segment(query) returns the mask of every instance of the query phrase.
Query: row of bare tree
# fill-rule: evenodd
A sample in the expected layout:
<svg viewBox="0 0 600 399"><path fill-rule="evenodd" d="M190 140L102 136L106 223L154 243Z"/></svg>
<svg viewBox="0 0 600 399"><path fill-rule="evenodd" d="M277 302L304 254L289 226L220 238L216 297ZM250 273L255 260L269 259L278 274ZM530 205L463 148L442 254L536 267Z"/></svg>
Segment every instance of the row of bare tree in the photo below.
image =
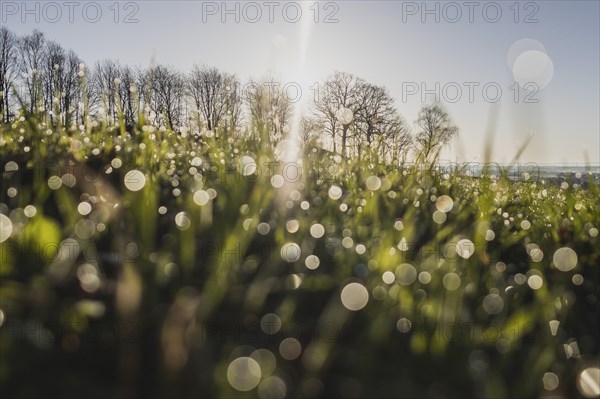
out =
<svg viewBox="0 0 600 399"><path fill-rule="evenodd" d="M48 123L67 126L85 124L89 118L97 118L114 125L121 124L128 130L143 121L157 128L168 128L179 131L184 127L200 134L205 131L214 131L232 135L245 134L264 134L273 145L285 138L291 126L294 109L294 101L279 82L272 78L242 85L236 76L205 66L194 66L187 75L170 66L157 65L146 68L133 68L112 60L97 62L90 70L75 53L48 39L39 30L20 38L4 27L0 31L0 114L3 122L8 123L22 113L46 114ZM328 78L317 92L308 113L302 117L299 127L302 138L319 140L322 146L345 157L360 157L366 151L394 162L401 161L412 148L424 160L436 160L442 147L449 143L458 130L451 122L447 113L438 104L423 106L415 123L416 133L398 111L393 98L386 88L369 83L349 73L337 72Z"/></svg>

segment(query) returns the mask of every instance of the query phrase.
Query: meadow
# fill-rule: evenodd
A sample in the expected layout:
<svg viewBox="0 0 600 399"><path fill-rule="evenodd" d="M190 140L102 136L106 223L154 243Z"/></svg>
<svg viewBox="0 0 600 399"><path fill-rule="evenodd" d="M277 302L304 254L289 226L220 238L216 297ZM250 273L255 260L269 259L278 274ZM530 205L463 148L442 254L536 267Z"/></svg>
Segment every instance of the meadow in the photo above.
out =
<svg viewBox="0 0 600 399"><path fill-rule="evenodd" d="M290 157L279 147L273 149L265 137L177 133L141 123L130 129L98 123L70 128L48 126L31 115L0 127L0 166L3 175L0 196L0 381L3 397L366 397L598 398L600 241L600 190L592 174L573 174L559 183L523 176L515 180L498 170L474 178L463 171L380 163L376 154L363 153L360 159L343 159L310 141L302 143L298 157Z"/></svg>

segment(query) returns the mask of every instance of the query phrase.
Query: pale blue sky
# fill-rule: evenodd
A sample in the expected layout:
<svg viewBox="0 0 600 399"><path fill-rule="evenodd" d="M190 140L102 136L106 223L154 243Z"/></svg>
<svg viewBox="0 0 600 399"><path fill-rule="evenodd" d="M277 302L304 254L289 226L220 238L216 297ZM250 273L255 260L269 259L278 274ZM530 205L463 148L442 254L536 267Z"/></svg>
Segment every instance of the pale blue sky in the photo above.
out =
<svg viewBox="0 0 600 399"><path fill-rule="evenodd" d="M131 65L148 65L153 58L158 62L172 64L185 72L194 62L206 63L237 74L243 79L258 78L270 71L278 74L284 82L298 81L306 98L312 95L309 87L336 70L351 72L369 81L386 86L396 99L400 112L412 123L422 102L420 87L434 88L435 82L450 89L441 101L454 99L453 82L464 90L461 98L445 105L461 130L461 136L443 156L448 159L472 160L483 152L485 130L491 105L482 92L482 87L489 82L500 88L503 95L497 104L499 116L494 145L494 160L510 161L519 143L532 131L535 135L522 161L583 163L585 150L592 162L600 163L600 58L600 1L556 1L518 2L519 16L515 16L514 1L475 2L472 23L466 2L427 2L427 8L439 7L440 23L432 13L422 22L423 2L381 1L354 1L322 2L294 2L304 6L304 12L298 23L288 22L295 17L295 7L288 5L287 14L283 14L284 1L274 4L274 22L269 21L269 5L257 1L263 17L254 24L247 20L255 17L255 8L238 3L240 22L236 24L234 15L226 15L226 23L221 22L223 2L180 1L139 1L132 6L120 1L119 23L114 22L115 1L97 1L103 12L96 23L86 22L83 13L84 1L75 6L71 24L68 9L60 0L62 16L57 17L54 8L44 8L44 2L38 2L40 22L36 23L34 14L22 15L22 2L2 1L2 23L18 34L26 34L37 28L67 48L73 48L89 65L99 59L112 58ZM514 98L514 77L506 59L511 45L522 39L534 39L543 45L554 68L546 87L534 95L538 104L523 104L525 91L517 103ZM471 103L465 81L478 83ZM138 23L125 24L122 20L133 10ZM420 92L402 99L406 89L416 85ZM333 12L337 23L324 23L323 18ZM531 58L522 57L526 67L537 69ZM488 22L496 18L496 3L502 13L497 23ZM87 19L94 18L94 6L88 6ZM319 23L314 22L314 8L319 8ZM538 22L524 23L528 14ZM455 3L463 15L456 19ZM528 50L539 50L525 46L516 55ZM35 10L35 2L29 1L27 6ZM234 8L236 2L227 2L227 7ZM302 68L302 47L306 57ZM216 9L214 16L205 12Z"/></svg>

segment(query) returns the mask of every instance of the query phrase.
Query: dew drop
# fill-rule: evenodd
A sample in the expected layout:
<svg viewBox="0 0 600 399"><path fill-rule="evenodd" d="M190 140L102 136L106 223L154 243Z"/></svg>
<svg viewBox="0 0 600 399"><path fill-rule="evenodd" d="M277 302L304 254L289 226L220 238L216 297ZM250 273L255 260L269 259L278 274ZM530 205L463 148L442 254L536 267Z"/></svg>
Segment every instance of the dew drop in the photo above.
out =
<svg viewBox="0 0 600 399"><path fill-rule="evenodd" d="M84 216L89 214L90 213L92 209L91 205L87 202L80 202L78 206L78 212L79 214Z"/></svg>
<svg viewBox="0 0 600 399"><path fill-rule="evenodd" d="M435 210L432 216L433 220L436 224L443 224L446 220L447 218L446 213L439 210Z"/></svg>
<svg viewBox="0 0 600 399"><path fill-rule="evenodd" d="M357 283L350 283L342 289L340 296L343 306L347 309L351 311L357 311L363 309L367 305L369 297L368 291L364 285Z"/></svg>
<svg viewBox="0 0 600 399"><path fill-rule="evenodd" d="M51 176L48 180L48 185L50 189L54 190L58 190L62 185L62 180L57 176Z"/></svg>
<svg viewBox="0 0 600 399"><path fill-rule="evenodd" d="M314 270L318 268L320 264L320 259L315 255L309 255L305 260L305 265L308 269L313 270Z"/></svg>
<svg viewBox="0 0 600 399"><path fill-rule="evenodd" d="M298 244L292 242L288 242L283 245L280 252L282 259L286 262L291 263L295 262L299 260L301 255L301 250Z"/></svg>
<svg viewBox="0 0 600 399"><path fill-rule="evenodd" d="M504 302L502 298L497 294L489 294L484 298L483 303L483 307L485 312L491 315L494 315L499 313L503 310Z"/></svg>
<svg viewBox="0 0 600 399"><path fill-rule="evenodd" d="M565 272L574 269L577 264L578 258L576 252L572 249L568 247L562 247L555 252L553 256L553 261L556 267L560 270Z"/></svg>
<svg viewBox="0 0 600 399"><path fill-rule="evenodd" d="M249 391L256 387L259 383L261 378L261 370L257 361L249 357L239 357L231 362L227 370L227 377L228 381L233 388L239 391Z"/></svg>
<svg viewBox="0 0 600 399"><path fill-rule="evenodd" d="M257 349L249 356L259 364L262 374L262 378L270 375L275 371L276 367L276 360L275 356L272 352L267 349Z"/></svg>
<svg viewBox="0 0 600 399"><path fill-rule="evenodd" d="M24 209L24 214L29 218L31 218L35 216L37 212L37 210L35 206L31 205L27 205Z"/></svg>
<svg viewBox="0 0 600 399"><path fill-rule="evenodd" d="M299 224L298 220L294 219L293 219L286 221L286 230L290 233L296 233L299 229Z"/></svg>
<svg viewBox="0 0 600 399"><path fill-rule="evenodd" d="M402 318L400 319L399 319L396 325L396 328L402 333L408 333L411 329L412 328L412 324L410 320L406 318Z"/></svg>
<svg viewBox="0 0 600 399"><path fill-rule="evenodd" d="M133 192L139 191L144 187L146 182L146 177L141 171L133 169L135 170L128 171L124 177L124 184L127 189Z"/></svg>
<svg viewBox="0 0 600 399"><path fill-rule="evenodd" d="M543 381L544 389L550 391L555 390L559 385L559 379L557 375L554 373L548 372L544 374Z"/></svg>
<svg viewBox="0 0 600 399"><path fill-rule="evenodd" d="M277 314L273 313L268 313L263 316L260 321L261 330L266 334L270 335L274 335L281 329L282 323L280 318Z"/></svg>
<svg viewBox="0 0 600 399"><path fill-rule="evenodd" d="M175 222L178 229L183 231L188 230L191 224L191 220L186 212L179 212L175 217Z"/></svg>
<svg viewBox="0 0 600 399"><path fill-rule="evenodd" d="M194 193L193 198L194 203L199 206L203 206L207 204L208 204L209 200L210 200L209 193L203 190L199 190Z"/></svg>
<svg viewBox="0 0 600 399"><path fill-rule="evenodd" d="M282 358L286 360L293 360L299 357L301 353L302 348L300 343L297 339L293 338L286 338L280 343L279 347L279 351Z"/></svg>
<svg viewBox="0 0 600 399"><path fill-rule="evenodd" d="M325 230L322 224L316 223L317 224L313 224L310 228L310 233L313 238L320 238L324 236Z"/></svg>
<svg viewBox="0 0 600 399"><path fill-rule="evenodd" d="M369 176L366 181L366 185L367 187L370 191L374 191L378 190L381 186L381 181L379 177L375 176Z"/></svg>
<svg viewBox="0 0 600 399"><path fill-rule="evenodd" d="M592 398L600 396L600 368L596 367L588 367L581 372L578 377L577 382L577 387L579 391L584 397L588 398Z"/></svg>
<svg viewBox="0 0 600 399"><path fill-rule="evenodd" d="M543 278L537 275L532 275L528 278L527 282L530 287L531 288L535 290L536 290L542 287L543 283Z"/></svg>
<svg viewBox="0 0 600 399"><path fill-rule="evenodd" d="M467 239L462 239L457 242L456 247L456 253L461 257L465 259L466 259L470 258L473 254L475 250L475 246L474 246L473 242Z"/></svg>
<svg viewBox="0 0 600 399"><path fill-rule="evenodd" d="M268 223L262 222L257 227L257 232L262 235L267 235L270 231L270 227Z"/></svg>
<svg viewBox="0 0 600 399"><path fill-rule="evenodd" d="M284 399L287 394L287 388L285 382L280 378L276 376L270 376L263 379L260 383L258 387L258 397L261 399Z"/></svg>
<svg viewBox="0 0 600 399"><path fill-rule="evenodd" d="M0 214L0 243L1 243L7 240L10 236L12 232L13 228L11 220L6 215L2 214Z"/></svg>
<svg viewBox="0 0 600 399"><path fill-rule="evenodd" d="M549 325L551 332L552 336L556 336L560 323L558 320L551 320L550 322L549 320Z"/></svg>
<svg viewBox="0 0 600 399"><path fill-rule="evenodd" d="M451 211L453 207L454 203L452 198L447 195L443 195L439 197L438 197L436 201L436 208L440 211L446 213Z"/></svg>
<svg viewBox="0 0 600 399"><path fill-rule="evenodd" d="M418 279L421 284L428 284L430 283L432 278L430 273L426 271L421 271L423 272L419 273Z"/></svg>
<svg viewBox="0 0 600 399"><path fill-rule="evenodd" d="M281 175L277 174L271 177L271 185L275 188L282 188L285 182L284 177Z"/></svg>
<svg viewBox="0 0 600 399"><path fill-rule="evenodd" d="M383 282L386 284L391 284L395 281L395 277L394 273L390 272L391 271L387 271L383 273L382 278Z"/></svg>
<svg viewBox="0 0 600 399"><path fill-rule="evenodd" d="M413 265L406 263L399 265L396 269L395 274L398 278L400 284L405 286L410 285L414 283L417 277L417 270Z"/></svg>
<svg viewBox="0 0 600 399"><path fill-rule="evenodd" d="M446 289L450 291L454 291L458 289L459 288L461 284L461 280L459 276L455 273L447 273L443 278L443 284Z"/></svg>
<svg viewBox="0 0 600 399"><path fill-rule="evenodd" d="M348 108L344 107L341 108L337 110L336 116L342 125L347 125L351 123L353 119L354 116L352 110Z"/></svg>
<svg viewBox="0 0 600 399"><path fill-rule="evenodd" d="M580 274L576 274L572 276L572 281L574 285L579 285L583 284L584 280L583 276Z"/></svg>
<svg viewBox="0 0 600 399"><path fill-rule="evenodd" d="M249 156L245 155L246 156L241 157L240 161L242 173L243 176L248 176L252 175L256 172L257 168L257 166L253 158Z"/></svg>
<svg viewBox="0 0 600 399"><path fill-rule="evenodd" d="M342 195L342 190L339 186L333 185L332 185L329 190L329 197L333 200L338 200Z"/></svg>

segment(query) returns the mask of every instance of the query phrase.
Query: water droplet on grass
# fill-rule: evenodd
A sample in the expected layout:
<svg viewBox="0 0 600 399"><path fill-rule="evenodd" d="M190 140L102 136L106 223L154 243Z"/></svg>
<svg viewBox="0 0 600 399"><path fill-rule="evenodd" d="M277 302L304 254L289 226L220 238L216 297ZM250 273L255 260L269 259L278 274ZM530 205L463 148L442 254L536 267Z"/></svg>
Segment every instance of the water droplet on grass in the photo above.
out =
<svg viewBox="0 0 600 399"><path fill-rule="evenodd" d="M92 208L90 204L87 202L80 202L78 206L78 213L83 216L87 215L91 212Z"/></svg>
<svg viewBox="0 0 600 399"><path fill-rule="evenodd" d="M381 181L379 177L375 176L369 176L366 181L366 186L368 190L374 191L378 190L381 186Z"/></svg>
<svg viewBox="0 0 600 399"><path fill-rule="evenodd" d="M54 190L58 190L62 185L62 180L57 176L51 176L48 180L48 185L50 189Z"/></svg>
<svg viewBox="0 0 600 399"><path fill-rule="evenodd" d="M290 264L299 260L301 255L301 250L298 244L292 242L288 242L283 245L280 252L282 259Z"/></svg>
<svg viewBox="0 0 600 399"><path fill-rule="evenodd" d="M239 391L250 391L258 385L262 376L259 364L253 359L249 357L239 357L231 362L227 370L227 377L228 381L233 388Z"/></svg>
<svg viewBox="0 0 600 399"><path fill-rule="evenodd" d="M568 247L562 247L555 252L553 256L553 262L558 269L562 271L569 271L573 269L577 264L578 258L576 252L572 249Z"/></svg>
<svg viewBox="0 0 600 399"><path fill-rule="evenodd" d="M394 283L395 279L395 274L389 271L387 271L383 273L382 278L383 282L387 284L391 284Z"/></svg>
<svg viewBox="0 0 600 399"><path fill-rule="evenodd" d="M268 223L262 222L257 227L257 232L262 235L267 235L270 231L270 227Z"/></svg>
<svg viewBox="0 0 600 399"><path fill-rule="evenodd" d="M320 259L315 255L309 255L305 260L305 265L308 269L313 270L314 270L318 268L320 264Z"/></svg>
<svg viewBox="0 0 600 399"><path fill-rule="evenodd" d="M248 176L252 175L256 172L257 168L257 167L256 163L252 157L246 155L246 156L241 157L240 161L242 174L244 176Z"/></svg>
<svg viewBox="0 0 600 399"><path fill-rule="evenodd" d="M544 389L548 391L551 391L556 389L559 385L559 380L558 376L554 373L550 372L548 372L544 374L543 381Z"/></svg>
<svg viewBox="0 0 600 399"><path fill-rule="evenodd" d="M209 203L210 197L208 192L203 190L199 190L194 193L193 198L194 203L199 206L203 206Z"/></svg>
<svg viewBox="0 0 600 399"><path fill-rule="evenodd" d="M528 285L533 289L536 290L542 287L543 284L543 280L541 276L537 275L534 274L529 277L527 281Z"/></svg>
<svg viewBox="0 0 600 399"><path fill-rule="evenodd" d="M340 122L341 124L346 125L350 124L352 121L354 116L352 110L348 108L344 107L341 108L337 110L336 116Z"/></svg>
<svg viewBox="0 0 600 399"><path fill-rule="evenodd" d="M145 186L146 182L146 178L144 174L140 171L135 169L126 173L124 180L124 184L127 189L134 192L141 190Z"/></svg>
<svg viewBox="0 0 600 399"><path fill-rule="evenodd" d="M412 324L410 320L406 318L400 318L397 323L396 326L398 330L402 333L406 333L409 332L412 327Z"/></svg>
<svg viewBox="0 0 600 399"><path fill-rule="evenodd" d="M473 254L475 250L475 246L474 246L473 242L468 239L462 239L457 242L456 247L456 253L461 257L465 259L466 259L470 258Z"/></svg>
<svg viewBox="0 0 600 399"><path fill-rule="evenodd" d="M24 214L29 218L31 218L35 216L37 212L37 210L35 206L31 205L27 205L24 209Z"/></svg>
<svg viewBox="0 0 600 399"><path fill-rule="evenodd" d="M275 188L282 188L285 183L285 181L282 175L277 174L271 177L271 185Z"/></svg>
<svg viewBox="0 0 600 399"><path fill-rule="evenodd" d="M398 278L400 284L405 286L410 285L416 281L417 275L417 270L413 265L406 263L399 265L396 269L395 274Z"/></svg>
<svg viewBox="0 0 600 399"><path fill-rule="evenodd" d="M351 311L357 311L362 309L366 306L368 302L369 296L368 290L362 284L356 283L348 283L342 290L340 296L343 306L347 309Z"/></svg>
<svg viewBox="0 0 600 399"><path fill-rule="evenodd" d="M180 230L184 231L188 229L189 229L190 225L191 225L191 221L187 213L185 212L179 212L175 217L175 221L176 225Z"/></svg>
<svg viewBox="0 0 600 399"><path fill-rule="evenodd" d="M302 348L300 343L297 339L293 338L286 338L280 343L279 347L279 351L282 358L286 360L293 360L299 357L301 353Z"/></svg>
<svg viewBox="0 0 600 399"><path fill-rule="evenodd" d="M338 200L342 195L342 189L338 186L334 185L332 186L331 186L328 193L329 197L333 200Z"/></svg>
<svg viewBox="0 0 600 399"><path fill-rule="evenodd" d="M451 211L453 207L454 203L453 199L447 195L443 195L439 197L438 197L436 201L436 208L440 211L446 213Z"/></svg>
<svg viewBox="0 0 600 399"><path fill-rule="evenodd" d="M579 391L584 397L588 398L592 398L600 396L600 368L596 367L588 367L581 372L578 376L577 381L577 387Z"/></svg>
<svg viewBox="0 0 600 399"><path fill-rule="evenodd" d="M311 236L315 238L320 238L324 236L325 230L322 224L316 223L317 224L313 224L310 228L310 232Z"/></svg>
<svg viewBox="0 0 600 399"><path fill-rule="evenodd" d="M552 336L556 336L560 322L557 320L551 320L550 322L549 320L549 325L551 332Z"/></svg>
<svg viewBox="0 0 600 399"><path fill-rule="evenodd" d="M484 298L483 303L483 307L486 313L493 315L500 313L503 309L504 305L503 299L497 294L489 294Z"/></svg>
<svg viewBox="0 0 600 399"><path fill-rule="evenodd" d="M6 215L2 214L0 214L0 243L4 242L5 241L9 238L11 234L13 229L12 222Z"/></svg>
<svg viewBox="0 0 600 399"><path fill-rule="evenodd" d="M433 213L432 217L433 221L437 224L443 224L446 220L447 218L446 213L439 210L437 210Z"/></svg>
<svg viewBox="0 0 600 399"><path fill-rule="evenodd" d="M461 284L461 280L459 276L455 273L447 273L443 278L443 284L446 289L450 291L454 291L458 289L459 288Z"/></svg>

